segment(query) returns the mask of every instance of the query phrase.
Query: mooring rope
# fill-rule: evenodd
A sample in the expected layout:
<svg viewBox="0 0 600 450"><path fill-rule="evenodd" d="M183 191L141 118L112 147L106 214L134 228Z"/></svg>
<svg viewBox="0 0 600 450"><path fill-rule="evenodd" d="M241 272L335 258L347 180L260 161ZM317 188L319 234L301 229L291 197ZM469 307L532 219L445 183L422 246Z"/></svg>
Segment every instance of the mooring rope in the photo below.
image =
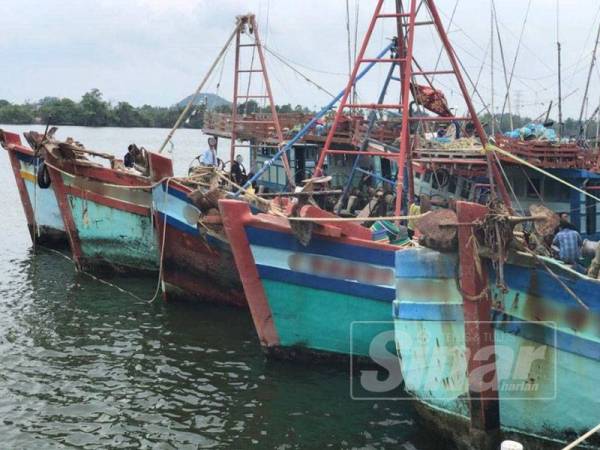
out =
<svg viewBox="0 0 600 450"><path fill-rule="evenodd" d="M121 292L130 296L140 301L144 301L145 300L133 293L114 284L100 278L88 272L81 270L77 270L77 273L80 273L89 277L96 281L116 289ZM45 249L58 255L68 260L73 263L75 263L73 259L67 255L57 250L45 246Z"/></svg>
<svg viewBox="0 0 600 450"><path fill-rule="evenodd" d="M568 445L563 448L562 450L570 450L574 448L578 445L597 432L600 431L600 424L599 424L593 428Z"/></svg>
<svg viewBox="0 0 600 450"><path fill-rule="evenodd" d="M564 180L557 176L550 173L545 170L538 167L519 157L492 144L489 144L484 147L484 152L495 152L512 159L517 162L530 168L552 179L593 199L597 202L600 202L600 198L595 196L584 190Z"/></svg>
<svg viewBox="0 0 600 450"><path fill-rule="evenodd" d="M145 299L137 295L132 292L113 284L79 268L75 264L77 272L85 275L101 283L114 288L132 297L141 302L152 303L160 296L162 286L163 268L166 239L166 232L167 214L163 213L163 221L160 252L159 259L159 269L157 285L153 295L150 299ZM164 202L165 208L168 203L168 188L171 181L174 177L168 177L163 180L166 182L164 197ZM74 259L54 249L48 248L46 249L57 254L75 263ZM73 238L68 227L66 229L69 236L69 240L72 242ZM151 208L154 212L154 203Z"/></svg>

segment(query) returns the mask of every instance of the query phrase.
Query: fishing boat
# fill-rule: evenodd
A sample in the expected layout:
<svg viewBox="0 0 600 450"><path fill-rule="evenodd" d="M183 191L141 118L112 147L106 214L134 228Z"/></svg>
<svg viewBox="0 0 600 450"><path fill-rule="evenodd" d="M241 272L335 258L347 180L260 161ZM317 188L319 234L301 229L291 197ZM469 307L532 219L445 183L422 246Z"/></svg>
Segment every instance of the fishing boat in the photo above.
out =
<svg viewBox="0 0 600 450"><path fill-rule="evenodd" d="M231 43L235 39L235 79L233 109L234 113L226 119L223 115L219 120L209 115L204 132L216 139L225 136L231 139L230 160L224 163L218 160L216 165L191 167L188 176L164 180L153 187L153 213L158 228L157 243L161 252L161 277L164 298L209 301L243 307L247 306L228 242L222 227L217 201L241 187L234 182L233 165L241 163L235 161L240 147L248 147L242 142L250 137L260 140L262 147L277 148L282 145L283 139L282 129L273 100L255 15L249 14L236 17L235 27L223 50L212 65L214 69ZM238 93L239 78L250 72L258 79L262 80L265 91L263 95L251 90L256 88L250 81L244 96ZM271 108L269 113L245 114L243 104L247 99L264 98ZM189 101L172 131L171 135L194 102L203 84ZM261 206L261 199L248 193L249 202ZM285 177L291 173L285 160ZM258 53L258 65L254 66L254 53ZM268 203L265 199L262 203L263 209L268 210ZM242 55L245 49L253 52Z"/></svg>
<svg viewBox="0 0 600 450"><path fill-rule="evenodd" d="M31 132L26 135L40 148L49 177L50 185L54 191L76 265L80 270L149 272L158 271L159 259L152 216L152 185L173 176L171 159L144 149L136 149L134 169L125 167L122 161L109 154L89 150L76 142L62 142L54 139L53 133L42 134ZM97 160L110 162L108 166Z"/></svg>
<svg viewBox="0 0 600 450"><path fill-rule="evenodd" d="M245 307L246 303L239 277L235 268L230 248L222 229L218 215L209 214L210 207L206 209L194 203L194 197L198 189L189 179L164 181L155 186L152 191L153 199L153 210L157 231L157 242L162 254L162 268L161 275L164 297L170 300L177 299L209 301L236 306Z"/></svg>
<svg viewBox="0 0 600 450"><path fill-rule="evenodd" d="M45 175L43 161L35 150L22 144L21 138L18 134L7 131L0 130L0 143L7 152L12 167L31 238L34 244L40 244L52 247L64 247L68 245L67 237L53 186L46 186L47 182L43 175Z"/></svg>
<svg viewBox="0 0 600 450"><path fill-rule="evenodd" d="M287 218L261 213L253 215L247 203L235 200L221 200L219 204L227 233L260 341L266 352L284 357L312 357L342 355L368 356L372 335L356 336L354 340L349 340L352 323L357 320L386 321L380 326L368 331L374 335L390 328L389 320L391 303L395 297L394 266L396 246L373 241L370 230L357 224L319 225L311 232L310 243L302 244ZM320 217L333 219L337 217L307 204L299 213L301 217Z"/></svg>
<svg viewBox="0 0 600 450"><path fill-rule="evenodd" d="M483 448L486 440L494 445L499 437L516 439L528 448L560 448L597 425L600 400L590 393L600 381L600 280L593 279L552 258L536 255L518 243L510 228L505 236L509 243L498 245L506 248L489 248L489 225L498 223L499 215L493 216L486 207L477 204L458 202L456 219L458 223L474 225L460 227L457 252L444 253L424 247L396 252L397 301L393 302L397 349L407 394L418 401L423 416L464 448ZM505 258L493 257L504 252ZM484 430L478 436L473 430Z"/></svg>
<svg viewBox="0 0 600 450"><path fill-rule="evenodd" d="M338 160L351 160L350 169L359 173L363 158L384 159L391 177L384 182L395 188L392 204L392 218L388 213L390 208L384 208L381 217L372 217L375 210L368 205L358 217L340 218L307 202L297 202L286 218L271 214L251 214L247 204L233 200L221 200L219 204L226 231L260 340L266 351L285 356L299 357L305 354L330 358L368 357L374 338L383 332L393 332L393 325L390 319L391 303L395 297L397 288L393 279L396 252L404 245L413 245L408 239L399 245L396 238L388 239L387 229L393 234L395 217L401 217L404 180L412 180L412 173L405 173L410 132L418 122L468 122L477 118L472 105L468 103L469 117L455 117L449 113L443 94L432 88L419 99L437 115L408 114L411 90L411 65L403 63L412 59L412 37L414 26L398 1L395 13L383 12L383 1L377 1L375 12L351 75L322 148L315 169L315 175L323 175L327 164L328 175L334 178ZM351 103L350 93L358 78L361 65L378 63L390 64L390 69L377 103ZM361 141L352 147L335 145L335 136L350 107L371 111L367 122L369 126ZM375 58L367 57L366 50L376 22L390 18L398 20L398 29L405 32L393 40L393 47ZM407 111L395 125L399 149L372 138L370 131L380 122L374 112L384 110ZM395 69L400 72L402 98L387 104L384 99ZM444 47L452 65L452 72L460 81L463 94L468 99L449 41L443 39ZM384 239L377 238L371 229L360 224L364 221L385 223ZM426 2L431 10L434 24L441 36L445 36L435 5ZM354 322L372 322L368 327L354 327ZM372 172L368 175L381 180L382 175Z"/></svg>

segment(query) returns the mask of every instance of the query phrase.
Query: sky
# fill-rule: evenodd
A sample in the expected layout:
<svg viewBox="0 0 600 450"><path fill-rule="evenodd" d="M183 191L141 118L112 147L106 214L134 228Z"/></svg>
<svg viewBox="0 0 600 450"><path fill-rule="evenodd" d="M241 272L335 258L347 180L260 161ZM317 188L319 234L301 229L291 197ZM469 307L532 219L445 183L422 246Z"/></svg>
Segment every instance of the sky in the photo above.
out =
<svg viewBox="0 0 600 450"><path fill-rule="evenodd" d="M34 101L46 96L78 98L92 88L99 88L110 102L127 101L134 105L170 106L195 90L232 31L236 15L252 12L256 14L262 39L266 46L325 90L336 94L348 80L348 44L346 3L350 11L351 49L354 45L354 29L356 25L359 44L365 34L376 0L170 0L2 0L2 36L0 40L0 98L15 102ZM496 0L496 10L508 79L523 28L523 35L510 90L511 109L533 117L540 115L557 96L556 32L562 44L564 116L578 117L600 17L600 1L592 0ZM498 39L494 38L494 64L490 56L490 0L436 0L446 27L452 17L449 36L458 56L478 88L481 98L474 96L474 103L479 111L492 99L492 72L494 76L494 105L500 111L507 91ZM266 62L276 104L291 103L317 108L330 101L329 95L310 84L267 51ZM418 27L414 54L425 71L434 68L439 54L440 44L431 27ZM232 99L233 53L231 49L204 90ZM358 88L360 101L374 102L387 70L379 64ZM390 20L375 29L367 52L372 58L395 34ZM456 83L439 75L434 84L445 92L451 104L459 110L463 108ZM598 67L593 71L587 114L591 114L600 101L600 71ZM446 57L442 57L438 65L441 70L448 67ZM523 24L529 2L530 7L525 28ZM398 88L397 84L390 88L391 97Z"/></svg>

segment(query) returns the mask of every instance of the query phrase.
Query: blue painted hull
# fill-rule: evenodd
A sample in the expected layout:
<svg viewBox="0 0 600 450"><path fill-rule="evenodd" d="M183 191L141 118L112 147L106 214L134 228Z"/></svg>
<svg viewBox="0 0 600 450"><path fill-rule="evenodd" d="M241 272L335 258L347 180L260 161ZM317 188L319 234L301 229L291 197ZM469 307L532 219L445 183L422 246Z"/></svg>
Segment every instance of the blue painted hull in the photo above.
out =
<svg viewBox="0 0 600 450"><path fill-rule="evenodd" d="M595 394L600 383L600 283L556 265L552 269L590 308L586 312L544 268L532 267L524 256L505 265L505 280L509 292L500 292L494 280L490 280L493 298L493 320L501 428L504 432L539 437L564 442L591 429L599 422L600 400ZM458 287L458 260L456 255L442 255L427 248L396 252L396 273L398 285L398 296L394 304L395 333L407 392L422 403L446 416L468 421L469 416L466 348L462 297ZM448 264L431 264L441 259Z"/></svg>
<svg viewBox="0 0 600 450"><path fill-rule="evenodd" d="M54 190L51 184L50 188L42 189L37 185L36 174L36 167L39 163L39 158L34 158L14 150L18 166L18 173L24 184L26 193L33 212L33 223L28 224L32 233L35 232L36 242L48 245L67 246L67 238L64 225Z"/></svg>
<svg viewBox="0 0 600 450"><path fill-rule="evenodd" d="M395 289L393 277L394 251L389 248L376 248L365 245L314 235L307 246L300 244L293 233L262 229L258 227L246 226L245 231L279 342L269 344L283 355L303 353L323 353L346 357L350 355L365 357L369 356L371 345L376 336L393 330L390 315L391 304L395 296ZM248 295L249 302L254 300Z"/></svg>

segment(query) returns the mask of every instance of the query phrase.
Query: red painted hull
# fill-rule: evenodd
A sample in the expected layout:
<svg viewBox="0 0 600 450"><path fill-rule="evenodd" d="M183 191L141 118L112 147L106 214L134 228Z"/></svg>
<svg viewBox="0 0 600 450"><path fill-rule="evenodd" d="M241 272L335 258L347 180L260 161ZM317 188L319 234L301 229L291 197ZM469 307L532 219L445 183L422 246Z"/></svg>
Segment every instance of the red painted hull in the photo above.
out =
<svg viewBox="0 0 600 450"><path fill-rule="evenodd" d="M224 304L239 307L247 307L242 285L231 253L226 243L222 243L218 246L210 245L197 235L192 235L167 224L162 266L164 291L167 300L188 300ZM156 214L155 221L158 231L159 245L162 245L164 219Z"/></svg>

